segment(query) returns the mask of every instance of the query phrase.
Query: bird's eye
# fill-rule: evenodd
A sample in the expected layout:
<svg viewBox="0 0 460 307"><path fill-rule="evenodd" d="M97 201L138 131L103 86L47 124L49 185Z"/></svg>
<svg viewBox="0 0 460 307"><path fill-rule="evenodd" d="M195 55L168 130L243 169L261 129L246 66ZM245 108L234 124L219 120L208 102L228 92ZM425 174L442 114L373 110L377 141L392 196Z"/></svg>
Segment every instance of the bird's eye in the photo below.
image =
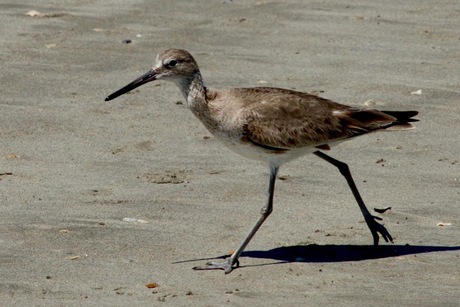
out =
<svg viewBox="0 0 460 307"><path fill-rule="evenodd" d="M178 62L177 60L170 60L167 64L168 67L173 67L177 66Z"/></svg>

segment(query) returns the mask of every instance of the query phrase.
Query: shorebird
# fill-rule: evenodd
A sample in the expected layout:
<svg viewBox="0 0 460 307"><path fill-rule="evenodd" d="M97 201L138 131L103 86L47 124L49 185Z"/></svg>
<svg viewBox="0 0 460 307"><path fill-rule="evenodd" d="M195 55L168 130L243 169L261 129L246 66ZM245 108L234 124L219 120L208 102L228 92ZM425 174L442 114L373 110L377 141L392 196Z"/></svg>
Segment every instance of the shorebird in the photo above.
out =
<svg viewBox="0 0 460 307"><path fill-rule="evenodd" d="M337 167L346 180L356 200L373 237L374 246L379 244L379 233L384 240L393 242L392 236L384 226L376 221L382 218L372 215L366 207L355 184L347 164L331 157L323 152L334 145L361 135L380 130L406 130L414 127L409 123L419 120L412 118L419 113L415 111L380 111L375 109L350 107L314 95L286 89L266 87L238 88L215 90L205 87L198 65L189 52L178 49L167 49L158 54L154 67L147 72L124 87L106 97L106 102L113 99L151 81L160 80L171 81L177 85L194 115L201 121L211 134L221 141L231 150L245 157L268 163L270 173L267 202L262 208L260 217L234 253L222 262L209 262L193 269L205 270L222 269L227 274L239 265L239 257L265 220L272 212L276 176L281 165L295 158L311 153Z"/></svg>

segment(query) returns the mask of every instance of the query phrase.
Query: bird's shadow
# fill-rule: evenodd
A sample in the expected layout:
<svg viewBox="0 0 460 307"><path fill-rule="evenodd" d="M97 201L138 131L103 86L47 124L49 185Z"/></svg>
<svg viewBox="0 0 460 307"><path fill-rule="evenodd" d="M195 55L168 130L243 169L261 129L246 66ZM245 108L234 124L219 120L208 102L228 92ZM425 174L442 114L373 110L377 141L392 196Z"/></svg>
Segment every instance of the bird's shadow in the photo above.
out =
<svg viewBox="0 0 460 307"><path fill-rule="evenodd" d="M256 258L271 259L283 262L323 262L321 263L332 262L359 261L373 259L378 259L418 254L448 251L456 251L460 250L460 246L443 246L401 245L382 245L378 246L368 245L321 245L312 244L308 245L299 245L280 247L266 251L244 251L241 256L245 257Z"/></svg>
<svg viewBox="0 0 460 307"><path fill-rule="evenodd" d="M308 245L297 245L280 247L265 251L256 250L252 251L244 251L241 255L241 257L276 260L277 262L253 265L245 265L240 267L261 266L294 262L317 263L339 262L354 261L360 261L374 259L379 259L403 256L438 252L453 251L460 251L460 246L435 246L413 245L381 245L377 246L369 245L324 245L310 244ZM231 255L222 255L214 257L179 261L173 263L181 263L217 259L224 259Z"/></svg>

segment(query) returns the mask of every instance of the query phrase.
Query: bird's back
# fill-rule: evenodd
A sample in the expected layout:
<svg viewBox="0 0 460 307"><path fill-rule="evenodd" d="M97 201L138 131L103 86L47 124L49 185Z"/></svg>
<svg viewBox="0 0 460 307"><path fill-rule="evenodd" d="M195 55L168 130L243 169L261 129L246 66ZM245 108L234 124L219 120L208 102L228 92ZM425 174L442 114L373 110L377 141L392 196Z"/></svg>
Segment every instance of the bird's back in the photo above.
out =
<svg viewBox="0 0 460 307"><path fill-rule="evenodd" d="M408 119L416 114L416 112L386 112L373 109L360 109L340 104L324 98L309 94L286 89L262 87L254 88L236 88L218 91L208 90L208 106L212 117L221 125L212 129L222 129L224 133L232 132L236 135L240 134L243 140L267 147L278 149L287 149L322 146L332 142L342 140L373 131L390 127L411 128ZM403 119L401 123L395 115Z"/></svg>

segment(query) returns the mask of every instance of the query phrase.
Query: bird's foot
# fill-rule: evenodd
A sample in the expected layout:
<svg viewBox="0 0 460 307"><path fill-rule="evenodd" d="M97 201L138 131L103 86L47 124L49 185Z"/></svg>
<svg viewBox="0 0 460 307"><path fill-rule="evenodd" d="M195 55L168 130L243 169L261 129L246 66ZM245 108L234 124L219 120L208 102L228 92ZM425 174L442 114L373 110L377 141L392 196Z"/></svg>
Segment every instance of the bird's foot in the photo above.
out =
<svg viewBox="0 0 460 307"><path fill-rule="evenodd" d="M377 220L382 220L382 218L376 216L370 215L369 217L365 219L368 226L372 234L374 241L374 245L378 245L379 239L379 233L386 242L390 242L393 243L393 239L391 235L385 227L381 224L376 221Z"/></svg>
<svg viewBox="0 0 460 307"><path fill-rule="evenodd" d="M195 267L192 269L197 270L216 270L220 269L225 271L225 274L229 274L235 268L239 267L239 262L238 260L234 260L232 259L234 258L230 257L228 258L222 262L209 262L202 266Z"/></svg>

